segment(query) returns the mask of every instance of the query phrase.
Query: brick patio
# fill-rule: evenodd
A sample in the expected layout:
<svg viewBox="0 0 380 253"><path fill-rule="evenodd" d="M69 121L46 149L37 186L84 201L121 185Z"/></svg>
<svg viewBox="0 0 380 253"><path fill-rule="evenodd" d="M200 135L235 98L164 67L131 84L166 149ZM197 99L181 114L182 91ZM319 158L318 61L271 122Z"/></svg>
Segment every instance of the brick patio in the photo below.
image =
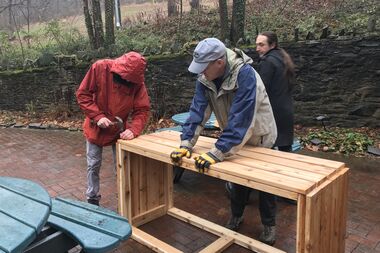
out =
<svg viewBox="0 0 380 253"><path fill-rule="evenodd" d="M61 130L39 130L9 128L0 130L0 143L3 150L0 160L0 176L9 176L30 179L44 186L52 197L58 196L83 200L86 187L85 143L81 133ZM351 158L347 159L341 157L333 156L329 159L339 159L345 161L351 169L350 175L346 249L345 253L380 253L380 159ZM174 200L175 206L223 226L229 217L229 201L224 189L224 182L213 178L186 171L181 180L174 188ZM140 227L145 231L185 252L196 252L215 240L215 236L167 216L165 216ZM288 252L295 252L296 216L296 206L280 201L278 207L277 229L278 233L276 247ZM101 173L101 206L117 211L116 178L113 167L110 148L106 148L103 153L104 158ZM239 232L257 239L261 229L257 207L257 194L253 193L245 212L245 219ZM129 239L112 252L154 252L149 249ZM251 252L238 246L233 246L224 252ZM307 152L308 155L326 155L315 153Z"/></svg>

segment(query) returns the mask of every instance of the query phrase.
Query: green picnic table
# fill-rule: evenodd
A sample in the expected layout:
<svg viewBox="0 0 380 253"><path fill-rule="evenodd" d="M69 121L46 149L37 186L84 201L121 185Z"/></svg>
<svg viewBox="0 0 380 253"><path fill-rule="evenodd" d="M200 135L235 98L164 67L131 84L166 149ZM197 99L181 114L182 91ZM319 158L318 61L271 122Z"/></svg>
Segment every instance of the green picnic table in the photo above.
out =
<svg viewBox="0 0 380 253"><path fill-rule="evenodd" d="M190 113L189 112L186 112L182 113L176 114L172 116L172 121L182 126L185 124L190 115ZM213 112L205 125L205 129L213 129L215 130L219 128L219 126L218 124L214 113Z"/></svg>
<svg viewBox="0 0 380 253"><path fill-rule="evenodd" d="M30 253L48 253L52 252L56 253L65 252L78 245L82 246L82 251L92 253L100 253L109 251L118 246L120 242L129 238L132 232L131 227L127 219L110 210L80 201L61 198L51 198L45 189L36 183L29 180L7 177L0 177L0 253L17 253L21 252Z"/></svg>
<svg viewBox="0 0 380 253"><path fill-rule="evenodd" d="M8 177L0 177L0 252L5 253L22 252L38 235L44 226L49 216L51 208L51 200L49 195L46 190L36 183L23 179Z"/></svg>

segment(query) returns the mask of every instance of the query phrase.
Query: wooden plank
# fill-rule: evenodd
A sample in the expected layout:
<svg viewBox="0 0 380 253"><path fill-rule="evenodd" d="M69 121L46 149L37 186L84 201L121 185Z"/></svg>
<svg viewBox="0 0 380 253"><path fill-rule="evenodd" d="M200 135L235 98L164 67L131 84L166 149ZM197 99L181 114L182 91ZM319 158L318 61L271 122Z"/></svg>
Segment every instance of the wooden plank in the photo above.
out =
<svg viewBox="0 0 380 253"><path fill-rule="evenodd" d="M128 191L126 205L127 203L127 218L132 222L132 181L131 176L132 172L131 167L131 157L132 153L128 152L125 155L125 160L126 158L124 165L127 167L125 168L126 174L126 190Z"/></svg>
<svg viewBox="0 0 380 253"><path fill-rule="evenodd" d="M183 252L166 243L152 236L141 230L136 227L132 227L132 239L146 246L156 252L163 253L180 253Z"/></svg>
<svg viewBox="0 0 380 253"><path fill-rule="evenodd" d="M248 237L206 220L179 209L175 208L171 208L168 212L168 214L187 223L191 224L197 227L214 234L220 236L227 236L233 238L235 243L241 246L256 252L261 253L284 253L284 251L275 248Z"/></svg>
<svg viewBox="0 0 380 253"><path fill-rule="evenodd" d="M334 169L344 168L344 163L336 161L320 158L312 157L295 153L283 152L278 151L265 148L255 147L249 145L245 145L243 149L249 151L255 152L256 153L267 154L271 156L278 157L282 157L287 159L301 162L305 162L323 165L327 167L336 168ZM174 131L161 131L163 132L150 134L149 136L158 136L163 139L172 139L180 141L179 135L182 133ZM209 143L210 145L215 143L217 139L201 136L200 136L197 142L202 142Z"/></svg>
<svg viewBox="0 0 380 253"><path fill-rule="evenodd" d="M306 197L306 223L305 227L306 231L305 238L306 252L315 253L319 252L334 253L344 253L344 243L346 211L346 195L347 190L346 186L347 174L348 169L346 168L340 171L335 177L325 182L311 192Z"/></svg>
<svg viewBox="0 0 380 253"><path fill-rule="evenodd" d="M321 215L321 194L316 194L312 197L307 197L306 200L305 226L305 252L319 252L319 243L320 237L319 239L320 234L319 230Z"/></svg>
<svg viewBox="0 0 380 253"><path fill-rule="evenodd" d="M128 168L130 176L130 184L131 198L129 207L131 208L131 217L133 222L134 217L138 215L142 212L141 208L140 197L139 174L141 170L144 170L144 168L140 168L139 160L142 158L131 152L129 152L128 157Z"/></svg>
<svg viewBox="0 0 380 253"><path fill-rule="evenodd" d="M166 164L166 171L165 169L166 174L164 177L164 186L166 186L164 189L164 196L167 209L165 210L167 211L171 208L173 207L173 166L170 164Z"/></svg>
<svg viewBox="0 0 380 253"><path fill-rule="evenodd" d="M217 253L221 252L226 249L231 245L234 243L234 239L230 237L226 236L221 236L221 237L205 248L198 252L201 253Z"/></svg>
<svg viewBox="0 0 380 253"><path fill-rule="evenodd" d="M205 172L205 174L214 177L229 181L250 187L256 189L264 191L280 196L288 198L297 200L297 192L287 190L280 187L276 187L271 185L251 180L247 180L244 176L240 177L228 174L222 172L216 171L211 168L209 171ZM197 171L194 167L194 159L183 158L182 167L192 171L197 172ZM150 152L150 157L157 160L171 164L171 161L169 155L165 156L155 154ZM139 149L135 147L131 148L130 146L122 146L123 150L124 149L132 150L133 152L142 154L147 151L144 148Z"/></svg>
<svg viewBox="0 0 380 253"><path fill-rule="evenodd" d="M329 186L325 187L325 188L322 195L321 193L321 207L319 233L320 243L318 252L330 252L330 247L331 237L334 237L332 233L331 232L331 226L334 224L331 224L332 220L335 215L333 212L333 209L332 204L333 204L336 197L333 192L334 188L330 182Z"/></svg>
<svg viewBox="0 0 380 253"><path fill-rule="evenodd" d="M301 253L305 252L305 221L306 203L306 199L305 195L298 194L297 205L297 223L296 242L296 252Z"/></svg>
<svg viewBox="0 0 380 253"><path fill-rule="evenodd" d="M344 168L346 169L342 170L340 179L341 179L340 185L341 193L340 192L341 196L340 206L338 210L340 210L340 213L336 215L338 216L336 217L340 217L339 221L337 224L338 231L337 229L335 232L338 236L338 240L333 249L334 252L342 253L345 252L345 247L346 229L347 215L348 193L348 186L349 180L348 182L349 174L349 168Z"/></svg>
<svg viewBox="0 0 380 253"><path fill-rule="evenodd" d="M149 222L166 214L167 212L167 207L165 204L161 204L163 205L158 206L138 215L136 215L133 219L133 225L137 227Z"/></svg>
<svg viewBox="0 0 380 253"><path fill-rule="evenodd" d="M308 173L317 174L316 177L323 175L328 175L334 171L334 168L327 167L323 164L317 164L309 162L307 163L289 159L288 157L278 157L271 154L266 154L254 152L255 148L247 150L246 146L234 157L242 158L250 160L259 161L267 163L272 165L269 167L274 167L279 165L283 167L285 165L299 172L302 171ZM168 138L163 139L163 136L151 135L147 135L138 137L158 144L167 146L175 148L174 147L178 146L178 140L172 135L167 136ZM213 146L210 142L205 142L199 141L196 146L198 148L200 147L205 149L205 151ZM282 151L274 151L277 153Z"/></svg>
<svg viewBox="0 0 380 253"><path fill-rule="evenodd" d="M311 164L316 164L335 169L344 168L345 164L344 163L326 159L313 157L308 156L295 153L285 152L281 152L274 150L260 147L246 146L246 150L250 151L250 150L257 153L266 154L272 156L284 158L291 160L308 163Z"/></svg>
<svg viewBox="0 0 380 253"><path fill-rule="evenodd" d="M346 227L345 221L347 213L347 188L348 178L344 163L338 162L296 154L287 153L263 148L245 146L239 154L223 162L211 166L210 170L204 174L274 194L298 200L297 212L298 216L297 223L297 252L324 252L331 253L344 253L344 234ZM146 162L136 167L146 168L155 166L144 160L148 159L158 160L163 166L158 166L163 174L141 170L138 171L145 174L148 186L152 184L158 192L152 192L150 188L145 190L147 196L145 200L139 200L147 202L147 209L153 209L152 213L139 211L140 216L136 216L142 221L146 219L153 219L155 215L160 215L166 210L171 215L212 233L232 239L223 238L205 248L206 252L222 250L224 243L233 239L237 244L257 252L277 252L275 248L266 245L262 248L261 243L178 209L172 208L172 168L169 154L180 144L179 133L173 132L159 132L161 133L141 136L131 141L120 141L121 148L133 153L132 158L139 157ZM193 156L207 151L214 145L215 139L204 137L200 137L194 152ZM184 158L182 167L196 172L193 159ZM154 205L163 202L161 206L155 209ZM165 188L156 187L162 182ZM158 181L148 181L154 177Z"/></svg>
<svg viewBox="0 0 380 253"><path fill-rule="evenodd" d="M160 191L162 194L164 186L163 181L164 170L165 168L164 163L155 160L149 159L144 159L144 165L147 170L146 176L147 200L147 210L152 210L150 209L154 208L163 203L163 195L160 194Z"/></svg>
<svg viewBox="0 0 380 253"><path fill-rule="evenodd" d="M142 156L137 156L134 154L134 159L136 162L136 168L134 168L134 171L136 171L138 175L137 177L138 191L138 199L133 199L133 201L138 201L139 205L138 206L139 208L137 213L135 214L138 215L144 213L148 210L148 195L149 195L147 187L147 178L150 177L150 173L152 172L146 165L145 160ZM134 206L137 202L132 202L132 206ZM135 189L137 188L132 188Z"/></svg>
<svg viewBox="0 0 380 253"><path fill-rule="evenodd" d="M298 194L298 193L291 191L286 190L266 184L265 184L251 180L247 180L243 178L230 175L210 170L210 171L207 172L207 175L217 178L218 178L231 182L237 183L251 188L270 193L283 197L295 200L297 200Z"/></svg>
<svg viewBox="0 0 380 253"><path fill-rule="evenodd" d="M131 178L131 194L132 220L134 225L144 223L165 214L167 209L165 195L166 187L164 183L167 172L167 165L159 161L134 154L130 154ZM156 208L163 209L157 212ZM150 213L153 218L148 217Z"/></svg>
<svg viewBox="0 0 380 253"><path fill-rule="evenodd" d="M232 158L229 158L229 161L234 162L240 164L251 166L260 166L260 170L261 169L272 171L282 174L289 175L293 177L305 177L306 181L307 179L317 181L332 173L334 170L323 165L316 165L311 163L299 162L290 160L286 158L278 158L272 155L268 156L269 155L252 152L247 152L244 147L237 155ZM154 136L148 135L144 136L140 136L138 139L142 141L147 141L162 146L170 147L170 150L174 149L178 144L178 141L172 140L174 136L171 136L171 139L165 139L161 136L153 135ZM194 151L194 156L207 151L212 147L209 145L203 145L198 143ZM277 152L282 152L280 151L274 151Z"/></svg>
<svg viewBox="0 0 380 253"><path fill-rule="evenodd" d="M267 157L269 156L251 152L248 152L244 150L239 151L239 154L235 156L227 159L228 161L236 163L241 165L250 166L261 169L267 171L285 175L295 178L299 178L304 180L313 181L317 182L323 180L328 175L332 172L332 169L317 165L312 164L308 164L308 167L305 168L305 163L296 162L290 161L284 158L279 159L275 157ZM138 137L142 140L157 144L158 145L163 145L174 149L173 145L174 146L178 144L177 141L165 139L162 139L162 137L154 136L144 136ZM208 146L197 145L195 152L193 156L197 155L200 153L207 152L212 147Z"/></svg>
<svg viewBox="0 0 380 253"><path fill-rule="evenodd" d="M132 221L131 203L130 180L130 170L128 169L130 166L129 161L131 160L127 158L129 158L130 154L121 149L121 145L117 144L116 149L117 147L117 166L118 168L117 173L118 195L118 210L119 214L125 217L130 221Z"/></svg>
<svg viewBox="0 0 380 253"><path fill-rule="evenodd" d="M329 199L332 209L327 211L331 214L327 221L329 225L328 237L323 240L324 241L330 240L325 244L329 246L328 247L326 252L335 252L342 253L346 250L344 248L346 228L345 226L346 222L347 204L347 191L348 169L346 169L341 171L335 180L333 180L329 186L331 190L330 196L325 196Z"/></svg>
<svg viewBox="0 0 380 253"><path fill-rule="evenodd" d="M268 184L281 188L297 192L304 193L316 184L310 181L295 178L288 176L266 171L261 169L258 167L253 168L249 166L240 165L229 161L224 161L224 162L215 164L210 167L210 171L214 170L237 176L242 178L249 179ZM167 161L171 163L169 156L172 150L170 147L166 147L161 145L142 140L134 143L132 139L126 149L131 152L139 153L150 157L153 156L158 159ZM183 163L187 159L183 159L182 167L189 169L194 168L194 163L193 159L188 159L192 163Z"/></svg>
<svg viewBox="0 0 380 253"><path fill-rule="evenodd" d="M118 199L118 213L126 218L127 216L126 206L127 200L126 194L127 196L126 190L127 192L126 183L126 179L124 161L122 157L123 157L124 152L121 148L120 145L121 147L120 142L116 143L116 147L117 153L116 151L117 175L117 179Z"/></svg>

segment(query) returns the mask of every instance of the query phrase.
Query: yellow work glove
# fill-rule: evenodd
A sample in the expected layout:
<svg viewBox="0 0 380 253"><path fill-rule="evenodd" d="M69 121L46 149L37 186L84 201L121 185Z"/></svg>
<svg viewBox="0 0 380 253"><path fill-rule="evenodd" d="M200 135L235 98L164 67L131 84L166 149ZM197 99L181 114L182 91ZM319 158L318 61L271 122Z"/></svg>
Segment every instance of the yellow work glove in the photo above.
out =
<svg viewBox="0 0 380 253"><path fill-rule="evenodd" d="M204 173L205 168L208 169L209 169L210 165L211 165L221 161L210 152L206 152L208 153L203 153L203 154L199 156L194 158L195 162L195 167L197 168L200 173Z"/></svg>
<svg viewBox="0 0 380 253"><path fill-rule="evenodd" d="M170 157L174 165L178 166L181 165L182 161L182 157L186 156L184 157L190 158L192 153L192 150L190 148L186 147L182 147L175 149L170 155Z"/></svg>

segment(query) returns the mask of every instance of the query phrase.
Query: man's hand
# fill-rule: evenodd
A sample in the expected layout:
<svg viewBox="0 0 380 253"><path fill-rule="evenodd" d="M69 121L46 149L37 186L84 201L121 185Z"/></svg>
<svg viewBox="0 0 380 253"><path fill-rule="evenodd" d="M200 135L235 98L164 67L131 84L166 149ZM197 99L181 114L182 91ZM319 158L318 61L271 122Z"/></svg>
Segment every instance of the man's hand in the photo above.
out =
<svg viewBox="0 0 380 253"><path fill-rule="evenodd" d="M211 165L221 161L210 152L206 152L208 153L203 153L203 154L199 156L194 158L195 162L195 166L198 170L200 173L204 173L205 169L209 169L210 165Z"/></svg>
<svg viewBox="0 0 380 253"><path fill-rule="evenodd" d="M134 138L134 135L132 131L128 129L127 129L121 133L120 134L120 138L126 140L130 140Z"/></svg>
<svg viewBox="0 0 380 253"><path fill-rule="evenodd" d="M97 125L101 128L108 128L111 124L112 126L112 123L108 118L104 117L102 117L97 123Z"/></svg>
<svg viewBox="0 0 380 253"><path fill-rule="evenodd" d="M174 165L179 166L181 166L180 165L182 161L182 157L186 156L184 157L190 158L192 153L192 150L190 148L186 147L181 147L179 148L174 150L170 155L170 157Z"/></svg>

